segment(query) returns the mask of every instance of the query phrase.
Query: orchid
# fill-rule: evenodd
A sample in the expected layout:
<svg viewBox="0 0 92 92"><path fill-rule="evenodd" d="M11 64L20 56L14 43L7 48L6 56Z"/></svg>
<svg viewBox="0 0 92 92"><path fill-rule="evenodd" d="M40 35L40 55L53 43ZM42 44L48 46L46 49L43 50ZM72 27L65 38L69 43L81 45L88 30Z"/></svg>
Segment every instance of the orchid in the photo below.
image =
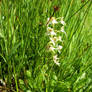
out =
<svg viewBox="0 0 92 92"><path fill-rule="evenodd" d="M63 18L62 16L60 22L62 25L66 25L66 24L63 19Z"/></svg>
<svg viewBox="0 0 92 92"><path fill-rule="evenodd" d="M57 41L61 41L62 43L62 39L60 35L58 38L57 36Z"/></svg>
<svg viewBox="0 0 92 92"><path fill-rule="evenodd" d="M58 44L57 49L60 54L62 48L64 47L60 45L59 46Z"/></svg>
<svg viewBox="0 0 92 92"><path fill-rule="evenodd" d="M63 42L61 37L60 32L64 33L66 36L66 32L64 30L64 25L66 25L66 24L63 19L63 17L57 18L57 19L54 17L50 18L48 18L47 29L47 30L49 37L49 41L50 39L49 44L49 51L54 52L53 55L53 60L56 65L60 66L58 55L59 54L61 53L61 49L63 48L63 46L58 44L61 44ZM58 24L59 22L63 25L60 30L55 29L55 24ZM59 21L58 22L58 20L59 20ZM57 55L57 53L58 53L58 54Z"/></svg>
<svg viewBox="0 0 92 92"><path fill-rule="evenodd" d="M51 35L52 36L57 34L55 33L53 28L49 27L47 28L48 34L49 35Z"/></svg>
<svg viewBox="0 0 92 92"><path fill-rule="evenodd" d="M60 66L59 59L56 54L54 57L53 55L53 60L56 65Z"/></svg>
<svg viewBox="0 0 92 92"><path fill-rule="evenodd" d="M55 48L52 46L50 46L49 50L54 52Z"/></svg>
<svg viewBox="0 0 92 92"><path fill-rule="evenodd" d="M52 17L51 20L52 24L57 24L58 23L55 18L56 17Z"/></svg>
<svg viewBox="0 0 92 92"><path fill-rule="evenodd" d="M66 36L66 32L64 30L64 26L62 26L60 31L64 33Z"/></svg>

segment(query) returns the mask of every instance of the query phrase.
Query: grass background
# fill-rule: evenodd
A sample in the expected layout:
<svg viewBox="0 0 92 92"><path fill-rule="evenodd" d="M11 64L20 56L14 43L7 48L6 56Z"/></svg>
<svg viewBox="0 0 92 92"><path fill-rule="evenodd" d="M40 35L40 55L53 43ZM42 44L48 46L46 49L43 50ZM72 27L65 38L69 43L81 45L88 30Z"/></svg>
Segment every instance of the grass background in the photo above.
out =
<svg viewBox="0 0 92 92"><path fill-rule="evenodd" d="M60 92L91 92L92 90L92 36L92 1L90 0L36 0L3 0L1 1L0 2L0 80L1 78L5 82L6 86L0 86L0 90L6 90L6 92ZM54 17L61 17L63 16L66 23L65 32L66 30L67 36L68 37L63 37L64 42L62 52L59 56L61 65L59 67L54 64L52 60L52 55L46 51L46 46L48 42L48 38L46 35L46 28L47 18L51 16L53 13L53 7L55 6L59 6L59 10L54 14Z"/></svg>

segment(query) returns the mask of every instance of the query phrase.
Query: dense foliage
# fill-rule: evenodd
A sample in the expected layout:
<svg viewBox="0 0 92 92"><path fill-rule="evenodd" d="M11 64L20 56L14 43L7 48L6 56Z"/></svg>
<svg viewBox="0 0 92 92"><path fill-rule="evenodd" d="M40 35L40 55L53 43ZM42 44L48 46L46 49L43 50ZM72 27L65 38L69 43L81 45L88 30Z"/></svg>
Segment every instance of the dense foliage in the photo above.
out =
<svg viewBox="0 0 92 92"><path fill-rule="evenodd" d="M92 57L92 0L0 0L0 92L91 92L92 90ZM64 29L67 35L67 36L62 35L63 40L61 53L58 54L59 58L59 61L60 65L58 66L54 63L52 57L54 57L52 53L47 51L47 45L49 41L49 39L47 35L46 36L47 28L47 19L52 17L64 17L64 22L65 20L66 25Z"/></svg>

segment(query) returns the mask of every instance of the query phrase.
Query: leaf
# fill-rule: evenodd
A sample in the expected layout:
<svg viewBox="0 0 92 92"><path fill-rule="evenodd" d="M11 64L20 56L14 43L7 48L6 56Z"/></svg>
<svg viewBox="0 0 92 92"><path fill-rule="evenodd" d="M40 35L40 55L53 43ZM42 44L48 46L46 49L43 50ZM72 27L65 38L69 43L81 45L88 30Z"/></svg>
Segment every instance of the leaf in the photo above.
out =
<svg viewBox="0 0 92 92"><path fill-rule="evenodd" d="M26 88L23 80L21 79L19 79L19 85L20 87L23 91L27 89Z"/></svg>
<svg viewBox="0 0 92 92"><path fill-rule="evenodd" d="M4 38L4 36L1 30L0 31L0 38Z"/></svg>
<svg viewBox="0 0 92 92"><path fill-rule="evenodd" d="M11 49L9 56L11 59L12 55L14 55L15 54L17 49L21 44L21 42L17 44L12 48Z"/></svg>

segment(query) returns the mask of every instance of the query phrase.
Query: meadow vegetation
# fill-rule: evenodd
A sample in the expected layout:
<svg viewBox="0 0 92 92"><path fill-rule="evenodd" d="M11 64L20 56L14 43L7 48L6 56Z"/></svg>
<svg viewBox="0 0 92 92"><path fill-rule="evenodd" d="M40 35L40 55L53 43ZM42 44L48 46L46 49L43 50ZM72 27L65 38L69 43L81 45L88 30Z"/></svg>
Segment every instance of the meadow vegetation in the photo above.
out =
<svg viewBox="0 0 92 92"><path fill-rule="evenodd" d="M92 92L92 38L92 0L0 0L0 92ZM56 18L63 17L63 19L66 25L64 27L64 31L66 35L63 33L58 34L63 40L62 44L59 42L62 46L62 50L60 46L60 50L59 54L57 51L58 58L57 59L59 58L59 62L53 62L53 52L49 52L48 49L49 35L47 35L47 31L48 26L47 25L48 19L53 18L51 17ZM60 25L55 28L57 29L63 25Z"/></svg>

